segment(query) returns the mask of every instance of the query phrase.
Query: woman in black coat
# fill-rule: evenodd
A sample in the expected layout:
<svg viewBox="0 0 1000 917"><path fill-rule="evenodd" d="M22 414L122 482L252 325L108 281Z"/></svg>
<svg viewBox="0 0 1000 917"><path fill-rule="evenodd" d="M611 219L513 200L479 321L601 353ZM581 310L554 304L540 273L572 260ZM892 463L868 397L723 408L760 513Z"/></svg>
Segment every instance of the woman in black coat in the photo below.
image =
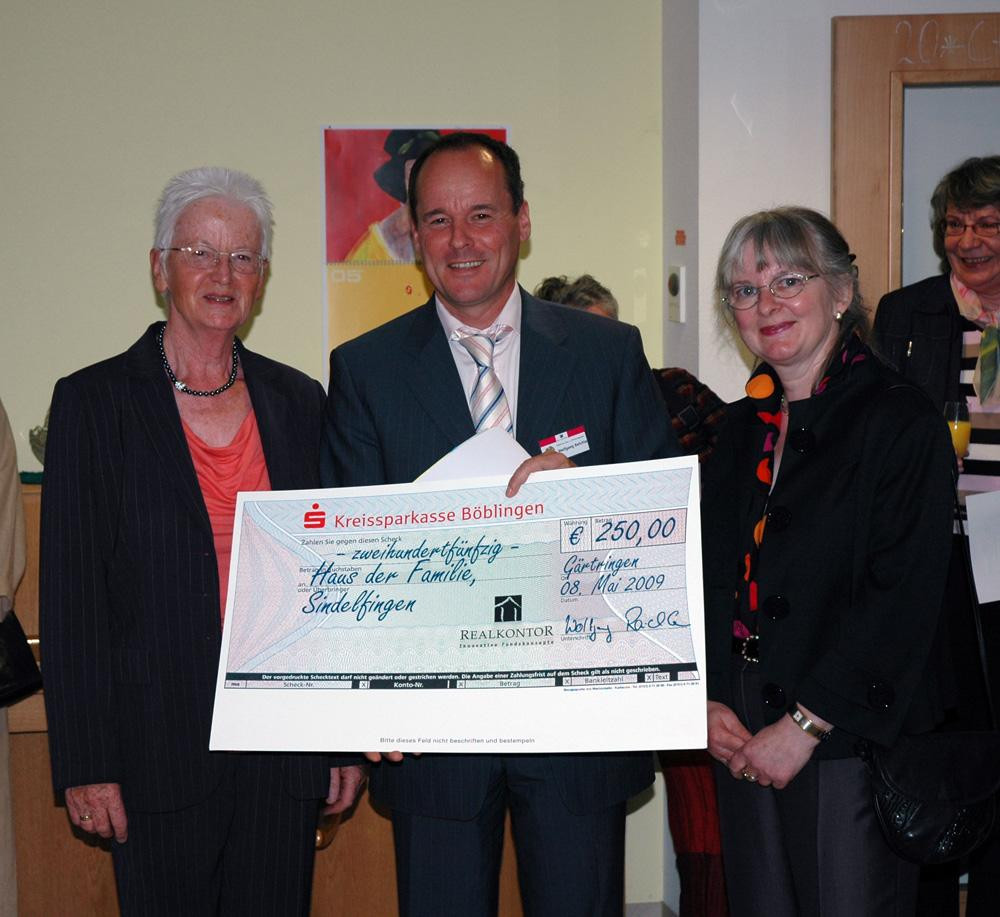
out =
<svg viewBox="0 0 1000 917"><path fill-rule="evenodd" d="M747 385L747 398L732 406L713 461L705 470L703 519L709 685L709 752L720 762L718 788L728 892L733 915L903 915L913 912L918 868L896 857L884 842L873 811L865 768L856 751L860 738L889 747L902 732L929 731L938 719L943 693L932 651L949 553L952 453L944 422L925 395L883 366L864 343L865 319L849 248L836 228L820 214L797 207L749 215L734 226L722 248L716 289L743 342L760 362Z"/></svg>
<svg viewBox="0 0 1000 917"><path fill-rule="evenodd" d="M970 453L963 458L958 486L961 494L1000 490L1000 387L996 383L1000 352L996 346L1000 332L1000 156L967 159L941 179L931 197L931 223L934 247L943 272L885 295L879 303L874 325L875 344L880 354L909 381L925 390L940 410L946 401L967 403L972 424ZM970 605L973 601L966 568L964 537L955 535L945 601L949 645L957 661L959 704L951 717L958 728L987 728L989 717ZM1000 830L995 830L991 841L972 855L968 864L967 917L983 917L996 913L1000 884ZM931 917L956 917L959 913L959 876L965 867L956 862L928 868L923 871L918 913ZM981 623L989 661L993 699L1000 699L1000 602L982 606Z"/></svg>

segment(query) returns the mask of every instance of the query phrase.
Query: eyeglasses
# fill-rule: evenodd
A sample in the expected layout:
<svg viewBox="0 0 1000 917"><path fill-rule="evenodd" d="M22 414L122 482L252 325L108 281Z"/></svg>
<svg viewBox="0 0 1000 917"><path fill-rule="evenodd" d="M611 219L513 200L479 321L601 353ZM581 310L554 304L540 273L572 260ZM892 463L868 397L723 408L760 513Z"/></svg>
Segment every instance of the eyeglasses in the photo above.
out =
<svg viewBox="0 0 1000 917"><path fill-rule="evenodd" d="M801 294L807 282L822 275L818 273L809 275L794 272L790 272L778 276L764 286L755 286L745 283L733 285L722 298L723 302L730 308L736 310L745 310L751 308L757 304L762 289L768 289L773 296L779 299L792 299Z"/></svg>
<svg viewBox="0 0 1000 917"><path fill-rule="evenodd" d="M993 220L983 219L970 224L954 218L944 218L943 223L945 236L954 237L964 235L966 229L971 228L976 236L980 238L992 238L1000 234L1000 222Z"/></svg>
<svg viewBox="0 0 1000 917"><path fill-rule="evenodd" d="M258 253L250 250L240 250L229 252L220 252L207 245L199 243L192 245L159 249L162 251L170 251L179 253L182 261L186 266L196 269L210 269L218 265L223 256L227 257L234 272L242 274L251 274L258 273L267 260Z"/></svg>

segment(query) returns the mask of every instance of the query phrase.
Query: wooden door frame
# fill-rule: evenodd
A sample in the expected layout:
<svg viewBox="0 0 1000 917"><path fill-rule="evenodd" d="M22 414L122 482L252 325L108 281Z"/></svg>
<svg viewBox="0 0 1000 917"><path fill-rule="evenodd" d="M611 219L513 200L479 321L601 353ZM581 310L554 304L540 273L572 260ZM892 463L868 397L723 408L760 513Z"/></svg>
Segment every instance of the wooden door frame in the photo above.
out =
<svg viewBox="0 0 1000 917"><path fill-rule="evenodd" d="M871 309L883 294L900 286L902 184L903 96L906 86L1000 82L1000 13L833 17L833 34L831 214L856 253L862 292Z"/></svg>

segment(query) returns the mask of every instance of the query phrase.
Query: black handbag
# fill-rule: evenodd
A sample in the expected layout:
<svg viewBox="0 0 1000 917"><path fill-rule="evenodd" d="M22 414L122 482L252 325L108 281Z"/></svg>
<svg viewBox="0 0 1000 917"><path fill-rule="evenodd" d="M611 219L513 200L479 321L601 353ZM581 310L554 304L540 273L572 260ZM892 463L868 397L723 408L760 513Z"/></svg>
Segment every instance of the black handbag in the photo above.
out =
<svg viewBox="0 0 1000 917"><path fill-rule="evenodd" d="M889 750L868 745L864 754L870 771L874 806L883 833L890 847L901 857L924 866L962 858L984 843L990 835L996 818L1000 776L997 772L1000 759L1000 735L995 732L942 732L901 738Z"/></svg>
<svg viewBox="0 0 1000 917"><path fill-rule="evenodd" d="M0 706L6 706L37 690L42 682L39 669L21 626L12 609L0 623Z"/></svg>
<svg viewBox="0 0 1000 917"><path fill-rule="evenodd" d="M996 820L1000 787L1000 740L990 688L985 646L960 507L958 518L965 549L965 565L969 580L971 603L992 729L984 731L941 732L901 737L888 749L864 742L860 752L869 769L876 815L889 846L901 857L925 866L960 859L988 840Z"/></svg>

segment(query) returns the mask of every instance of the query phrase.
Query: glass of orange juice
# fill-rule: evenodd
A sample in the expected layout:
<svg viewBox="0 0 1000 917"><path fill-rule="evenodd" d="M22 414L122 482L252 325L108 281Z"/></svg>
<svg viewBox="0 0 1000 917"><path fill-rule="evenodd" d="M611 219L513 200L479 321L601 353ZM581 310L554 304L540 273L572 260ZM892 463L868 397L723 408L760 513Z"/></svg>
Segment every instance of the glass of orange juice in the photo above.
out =
<svg viewBox="0 0 1000 917"><path fill-rule="evenodd" d="M971 425L969 416L968 405L963 401L947 401L944 406L944 415L949 427L954 449L958 457L962 458L968 455L971 432Z"/></svg>

